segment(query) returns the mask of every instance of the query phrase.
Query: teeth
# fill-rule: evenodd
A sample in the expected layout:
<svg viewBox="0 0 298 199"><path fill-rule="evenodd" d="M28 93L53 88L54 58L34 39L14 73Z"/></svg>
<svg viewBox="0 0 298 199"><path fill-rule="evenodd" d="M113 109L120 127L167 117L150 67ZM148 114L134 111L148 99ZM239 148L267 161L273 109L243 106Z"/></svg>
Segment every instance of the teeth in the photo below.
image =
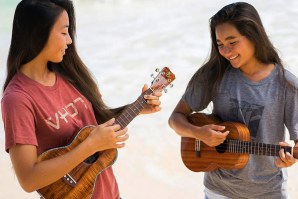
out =
<svg viewBox="0 0 298 199"><path fill-rule="evenodd" d="M231 60L232 60L238 57L240 55L235 55L235 56L228 58Z"/></svg>

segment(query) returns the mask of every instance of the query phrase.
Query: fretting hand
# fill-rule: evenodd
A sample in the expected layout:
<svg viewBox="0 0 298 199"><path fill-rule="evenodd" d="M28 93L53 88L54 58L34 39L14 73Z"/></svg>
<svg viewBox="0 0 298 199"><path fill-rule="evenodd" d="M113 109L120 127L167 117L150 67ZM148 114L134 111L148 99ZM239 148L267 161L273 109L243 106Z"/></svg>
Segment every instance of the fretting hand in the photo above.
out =
<svg viewBox="0 0 298 199"><path fill-rule="evenodd" d="M141 114L149 114L157 112L161 110L160 103L161 105L161 101L158 99L162 96L162 92L154 92L150 95L144 95L144 97L147 101L147 103L148 103L140 113ZM142 93L144 93L148 88L149 87L145 84L142 89Z"/></svg>
<svg viewBox="0 0 298 199"><path fill-rule="evenodd" d="M289 167L296 163L297 161L289 152L285 152L284 149L281 149L279 152L279 157L275 159L275 165L278 167L282 168ZM282 146L291 146L288 143L284 142L283 142L278 143Z"/></svg>

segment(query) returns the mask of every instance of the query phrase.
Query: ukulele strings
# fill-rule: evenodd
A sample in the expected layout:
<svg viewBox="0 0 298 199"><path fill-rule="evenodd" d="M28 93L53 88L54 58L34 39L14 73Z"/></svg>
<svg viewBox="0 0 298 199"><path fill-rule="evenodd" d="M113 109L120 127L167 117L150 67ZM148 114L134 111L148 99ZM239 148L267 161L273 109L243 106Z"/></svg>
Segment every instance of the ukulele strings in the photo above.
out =
<svg viewBox="0 0 298 199"><path fill-rule="evenodd" d="M247 153L258 154L266 152L272 154L270 153L274 152L276 156L277 154L280 150L281 149L283 149L289 152L292 147L288 146L275 145L271 144L266 144L255 142L248 142L238 141L238 143L232 142L238 140L228 140L228 143L225 143L215 147L216 149L223 150L228 149L226 150L231 150L235 149L235 151L228 151L231 152Z"/></svg>

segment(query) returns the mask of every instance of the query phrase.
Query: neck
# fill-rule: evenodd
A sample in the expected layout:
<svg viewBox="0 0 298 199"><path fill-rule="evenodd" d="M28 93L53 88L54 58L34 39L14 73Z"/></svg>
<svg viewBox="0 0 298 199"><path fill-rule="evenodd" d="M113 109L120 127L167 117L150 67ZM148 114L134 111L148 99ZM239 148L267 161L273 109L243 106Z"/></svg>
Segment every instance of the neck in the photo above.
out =
<svg viewBox="0 0 298 199"><path fill-rule="evenodd" d="M245 76L252 81L256 81L256 82L260 81L269 76L272 71L274 68L274 64L265 64L257 62L253 62L255 63L249 65L241 67L240 69L241 71L244 75Z"/></svg>
<svg viewBox="0 0 298 199"><path fill-rule="evenodd" d="M37 58L36 58L31 61L23 65L22 66L20 70L23 74L32 79L45 86L52 86L54 85L56 81L56 77L55 73L49 70L47 66L47 61L42 61Z"/></svg>
<svg viewBox="0 0 298 199"><path fill-rule="evenodd" d="M147 102L144 98L144 95L149 95L153 93L153 91L150 87L148 90L141 94L135 102L128 106L122 111L121 115L117 117L115 123L120 125L122 129L126 127L143 109L146 106Z"/></svg>
<svg viewBox="0 0 298 199"><path fill-rule="evenodd" d="M219 150L227 149L228 152L240 153L251 154L269 156L279 156L279 150L283 148L285 152L290 152L288 153L292 154L295 159L298 159L298 149L297 147L285 146L270 144L260 143L248 141L244 141L238 140L229 139L225 141L225 143L220 145L215 148Z"/></svg>

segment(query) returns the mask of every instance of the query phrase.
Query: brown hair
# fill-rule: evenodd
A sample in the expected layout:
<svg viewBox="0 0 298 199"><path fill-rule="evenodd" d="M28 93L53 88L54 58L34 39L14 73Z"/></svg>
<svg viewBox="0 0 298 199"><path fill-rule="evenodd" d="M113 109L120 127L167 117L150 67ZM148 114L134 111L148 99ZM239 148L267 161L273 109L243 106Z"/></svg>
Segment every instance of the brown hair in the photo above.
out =
<svg viewBox="0 0 298 199"><path fill-rule="evenodd" d="M20 69L23 64L27 63L36 57L44 47L48 39L50 31L57 19L64 10L68 13L69 19L69 33L72 40L72 44L68 46L67 52L64 57L63 61L60 63L48 63L48 68L61 74L81 92L92 104L98 124L104 122L112 116L111 112L103 102L99 91L95 81L86 66L82 61L78 54L76 49L75 34L76 29L74 8L71 0L22 0L17 6L14 17L11 43L8 56L7 65L7 74L3 89L4 92L13 77Z"/></svg>
<svg viewBox="0 0 298 199"><path fill-rule="evenodd" d="M215 93L218 87L225 72L230 64L224 57L220 55L217 44L216 39L215 28L219 25L225 23L229 23L236 27L240 34L248 38L255 46L255 56L261 63L268 64L273 63L280 67L281 75L284 81L284 68L281 60L276 50L273 45L270 41L266 33L257 10L251 5L247 3L241 2L237 2L225 6L214 15L210 19L209 23L210 27L211 40L212 42L211 47L211 51L208 60L202 66L194 75L191 79L188 85L188 89L193 89L195 81L202 81L207 82L208 91L212 91L204 96L204 103L208 103Z"/></svg>

